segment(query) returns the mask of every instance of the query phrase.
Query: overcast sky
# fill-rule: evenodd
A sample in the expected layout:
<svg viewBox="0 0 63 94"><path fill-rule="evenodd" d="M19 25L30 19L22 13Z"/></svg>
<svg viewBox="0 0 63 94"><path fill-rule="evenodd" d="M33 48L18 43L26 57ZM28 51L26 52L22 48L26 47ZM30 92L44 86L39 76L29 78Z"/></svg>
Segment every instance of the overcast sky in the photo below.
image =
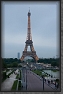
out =
<svg viewBox="0 0 63 94"><path fill-rule="evenodd" d="M27 2L28 3L24 2L18 2L14 1L16 2L2 2L2 57L8 58L12 57L16 58L17 57L17 53L20 52L20 58L22 54L23 49L24 51L25 43L27 35L28 18L27 14L29 10L29 6L30 7L31 17L31 27L32 39L35 51L36 51L38 57L41 58L41 57L45 58L49 58L56 57L57 54L58 56L58 51L59 47L58 43L59 39L58 34L59 36L59 4L58 0L57 2L51 2L53 1L46 3L48 2L33 2L35 3L29 2L31 3Z"/></svg>

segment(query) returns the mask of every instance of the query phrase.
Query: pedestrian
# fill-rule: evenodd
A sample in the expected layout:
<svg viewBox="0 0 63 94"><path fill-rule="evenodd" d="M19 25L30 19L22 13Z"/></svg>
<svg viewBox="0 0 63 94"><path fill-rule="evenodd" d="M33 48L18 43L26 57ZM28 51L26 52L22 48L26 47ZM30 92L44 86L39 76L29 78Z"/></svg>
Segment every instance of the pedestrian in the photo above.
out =
<svg viewBox="0 0 63 94"><path fill-rule="evenodd" d="M59 83L57 83L57 90L59 86Z"/></svg>
<svg viewBox="0 0 63 94"><path fill-rule="evenodd" d="M48 79L48 83L49 85L49 81Z"/></svg>
<svg viewBox="0 0 63 94"><path fill-rule="evenodd" d="M59 84L58 82L58 86L59 88Z"/></svg>
<svg viewBox="0 0 63 94"><path fill-rule="evenodd" d="M46 83L46 78L45 81Z"/></svg>
<svg viewBox="0 0 63 94"><path fill-rule="evenodd" d="M56 81L55 83L55 88L56 86Z"/></svg>
<svg viewBox="0 0 63 94"><path fill-rule="evenodd" d="M9 79L9 74L8 77Z"/></svg>
<svg viewBox="0 0 63 94"><path fill-rule="evenodd" d="M50 80L49 83L50 85Z"/></svg>
<svg viewBox="0 0 63 94"><path fill-rule="evenodd" d="M53 80L51 80L51 85L53 82Z"/></svg>
<svg viewBox="0 0 63 94"><path fill-rule="evenodd" d="M23 84L22 87L23 89Z"/></svg>
<svg viewBox="0 0 63 94"><path fill-rule="evenodd" d="M50 80L48 83L50 84Z"/></svg>

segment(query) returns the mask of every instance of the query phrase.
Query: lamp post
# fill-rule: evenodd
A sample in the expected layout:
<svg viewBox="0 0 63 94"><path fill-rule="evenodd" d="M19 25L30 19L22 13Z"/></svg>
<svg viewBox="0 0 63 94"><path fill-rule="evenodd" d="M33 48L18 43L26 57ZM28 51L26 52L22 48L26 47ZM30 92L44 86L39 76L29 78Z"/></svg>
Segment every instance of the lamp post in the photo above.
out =
<svg viewBox="0 0 63 94"><path fill-rule="evenodd" d="M26 70L26 91L27 89L27 68Z"/></svg>
<svg viewBox="0 0 63 94"><path fill-rule="evenodd" d="M42 74L43 82L43 91L44 89L44 78Z"/></svg>
<svg viewBox="0 0 63 94"><path fill-rule="evenodd" d="M44 89L44 76L43 78L43 91Z"/></svg>
<svg viewBox="0 0 63 94"><path fill-rule="evenodd" d="M43 83L43 91L44 89L44 73L42 73Z"/></svg>

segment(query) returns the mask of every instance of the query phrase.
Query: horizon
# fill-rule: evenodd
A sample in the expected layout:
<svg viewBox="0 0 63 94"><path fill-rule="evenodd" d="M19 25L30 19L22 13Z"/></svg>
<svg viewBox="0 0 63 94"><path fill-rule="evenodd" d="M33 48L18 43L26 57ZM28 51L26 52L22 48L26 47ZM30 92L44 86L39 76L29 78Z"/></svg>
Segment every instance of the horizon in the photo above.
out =
<svg viewBox="0 0 63 94"><path fill-rule="evenodd" d="M59 58L59 57L47 58L43 57L45 58L41 57L43 58L38 58L41 59L55 59ZM4 58L0 57L3 59L12 59L10 58L14 59L18 59L18 57L11 58L13 57L8 58ZM32 58L25 58L28 59L34 59ZM20 61L20 58L19 59ZM24 60L25 60L25 59L24 58Z"/></svg>

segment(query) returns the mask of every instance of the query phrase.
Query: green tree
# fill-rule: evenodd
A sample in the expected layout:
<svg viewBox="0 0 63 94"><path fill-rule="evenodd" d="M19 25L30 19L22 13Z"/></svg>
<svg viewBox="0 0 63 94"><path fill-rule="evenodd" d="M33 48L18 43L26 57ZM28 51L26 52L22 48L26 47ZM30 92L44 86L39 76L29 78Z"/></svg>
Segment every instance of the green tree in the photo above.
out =
<svg viewBox="0 0 63 94"><path fill-rule="evenodd" d="M3 69L7 68L7 65L3 59L2 60L2 67Z"/></svg>
<svg viewBox="0 0 63 94"><path fill-rule="evenodd" d="M18 63L17 62L13 62L12 67L17 67L18 65Z"/></svg>
<svg viewBox="0 0 63 94"><path fill-rule="evenodd" d="M59 67L59 62L53 62L52 61L51 66L55 66Z"/></svg>

